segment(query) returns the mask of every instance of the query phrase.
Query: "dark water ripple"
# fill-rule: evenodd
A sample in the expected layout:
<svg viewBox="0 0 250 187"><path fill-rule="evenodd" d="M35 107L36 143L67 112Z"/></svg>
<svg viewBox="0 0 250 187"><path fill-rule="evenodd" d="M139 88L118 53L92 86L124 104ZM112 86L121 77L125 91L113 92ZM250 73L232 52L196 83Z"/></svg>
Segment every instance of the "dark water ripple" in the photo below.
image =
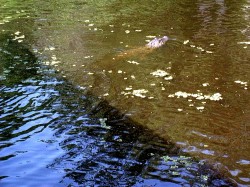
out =
<svg viewBox="0 0 250 187"><path fill-rule="evenodd" d="M1 113L0 117L1 123L1 150L0 165L2 169L0 183L4 186L13 186L22 183L26 186L33 186L39 184L66 186L134 186L155 185L162 186L166 185L177 186L204 185L213 184L217 186L227 183L205 165L187 156L179 156L179 150L174 144L162 140L150 131L145 129L117 111L106 102L98 100L90 95L83 95L81 90L76 89L68 83L57 80L51 74L51 79L46 76L42 76L35 81L26 80L21 83L10 87L6 86L1 89ZM48 177L45 183L44 177ZM17 168L14 172L12 168Z"/></svg>
<svg viewBox="0 0 250 187"><path fill-rule="evenodd" d="M53 70L40 64L40 60L31 52L28 47L13 41L7 36L0 36L0 64L1 68L0 73L1 80L0 86L0 186L103 186L139 186L229 186L233 185L219 173L208 165L185 154L175 145L171 142L160 138L150 130L143 127L121 113L106 101L98 99L91 94L76 88L71 84L57 76Z"/></svg>

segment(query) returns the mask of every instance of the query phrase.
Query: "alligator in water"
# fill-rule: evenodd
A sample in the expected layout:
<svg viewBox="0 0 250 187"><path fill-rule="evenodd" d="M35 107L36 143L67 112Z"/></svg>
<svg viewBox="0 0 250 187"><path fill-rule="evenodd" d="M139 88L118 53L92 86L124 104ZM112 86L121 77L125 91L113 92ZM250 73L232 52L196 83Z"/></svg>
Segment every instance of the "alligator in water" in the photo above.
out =
<svg viewBox="0 0 250 187"><path fill-rule="evenodd" d="M129 58L134 57L141 58L139 59L144 59L144 57L152 52L156 49L161 47L162 46L169 40L174 40L176 39L171 39L167 36L162 36L164 37L156 38L155 38L143 46L130 49L123 51L119 53L114 56L114 54L108 54L102 59L95 62L94 64L100 68L105 69L112 69L113 63L110 63L116 61L115 62ZM112 60L110 59L111 57L112 59ZM92 69L93 71L93 66Z"/></svg>
<svg viewBox="0 0 250 187"><path fill-rule="evenodd" d="M155 38L147 44L146 45L147 48L153 48L151 49L155 48L158 48L165 44L169 39L168 36L164 36L161 38Z"/></svg>
<svg viewBox="0 0 250 187"><path fill-rule="evenodd" d="M153 52L151 51L162 46L169 40L170 40L168 36L164 36L160 38L155 38L148 43L144 46L128 50L125 51L117 55L118 58L130 57L131 56L137 55L142 57L147 54L151 52Z"/></svg>
<svg viewBox="0 0 250 187"><path fill-rule="evenodd" d="M155 38L146 44L146 45L126 50L114 55L114 53L110 53L103 57L102 59L98 60L89 67L90 70L95 72L99 72L101 73L96 73L92 76L96 89L91 91L95 93L100 93L99 95L109 92L110 87L110 82L112 78L111 78L106 74L104 70L107 70L111 72L113 71L117 71L121 64L117 63L119 62L123 62L125 60L130 60L131 57L137 59L144 59L147 55L151 53L158 48L159 48L165 44L168 40L174 40L176 39L171 39L166 36L164 36L159 38ZM114 61L115 63L117 65L114 65Z"/></svg>

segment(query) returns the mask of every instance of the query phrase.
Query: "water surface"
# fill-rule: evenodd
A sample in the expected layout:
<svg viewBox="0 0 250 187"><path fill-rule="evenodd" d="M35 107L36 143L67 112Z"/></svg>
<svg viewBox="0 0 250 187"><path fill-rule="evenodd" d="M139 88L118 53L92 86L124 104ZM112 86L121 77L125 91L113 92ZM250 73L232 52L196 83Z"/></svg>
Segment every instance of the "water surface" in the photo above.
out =
<svg viewBox="0 0 250 187"><path fill-rule="evenodd" d="M54 137L53 133L46 127L55 124L61 118L62 98L67 104L63 115L70 116L69 120L72 126L83 122L73 121L74 116L84 116L87 112L75 115L74 111L81 111L78 98L82 98L88 93L99 102L98 98L107 100L108 104L127 116L135 123L142 125L155 135L167 141L171 140L185 152L200 159L205 159L239 184L244 185L249 185L250 161L249 132L249 45L249 1L230 2L226 1L157 1L153 2L149 1L143 3L126 1L68 1L11 3L6 1L2 9L4 13L2 19L0 27L4 40L14 41L21 45L26 44L34 57L30 59L24 56L13 58L15 62L20 58L24 61L32 61L24 66L28 73L23 73L22 67L3 64L11 61L7 57L1 64L0 69L3 82L1 93L7 94L2 102L7 103L14 108L3 107L4 112L1 117L5 128L10 128L4 138L9 137L11 141L24 132L22 142L27 143L26 136L36 137L51 133L52 141L65 142L65 137ZM41 64L49 66L79 89L76 95L63 87L59 92L56 86L61 85L60 81L51 82L51 76L47 80L44 73L37 75L40 66L32 65L37 61ZM177 40L170 40L164 47L151 51L145 50L143 46L154 37L165 35ZM54 159L60 156L63 146L55 149L54 143L51 147ZM18 106L27 111L33 111L35 107L40 107L38 114L34 112L24 116L18 110ZM30 135L26 132L30 127L33 131ZM20 124L29 124L22 128L18 128ZM39 122L32 123L37 117ZM81 129L79 134L87 132ZM6 48L1 52L6 55ZM6 123L6 116L11 122ZM11 143L18 147L18 143ZM95 101L90 105L95 105ZM95 139L93 135L90 139Z"/></svg>

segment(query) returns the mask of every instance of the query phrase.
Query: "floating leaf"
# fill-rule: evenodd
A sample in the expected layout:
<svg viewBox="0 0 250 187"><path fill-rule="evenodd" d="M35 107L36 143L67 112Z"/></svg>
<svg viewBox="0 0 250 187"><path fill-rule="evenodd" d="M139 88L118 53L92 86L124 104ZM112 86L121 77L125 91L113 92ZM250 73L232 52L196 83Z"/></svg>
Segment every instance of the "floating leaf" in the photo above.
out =
<svg viewBox="0 0 250 187"><path fill-rule="evenodd" d="M14 36L16 37L12 40L17 40L26 38L25 37L25 35L20 35L22 36L17 37L19 36Z"/></svg>
<svg viewBox="0 0 250 187"><path fill-rule="evenodd" d="M168 77L163 78L166 80L172 80L174 78L172 76L168 76Z"/></svg>
<svg viewBox="0 0 250 187"><path fill-rule="evenodd" d="M179 91L174 94L170 94L168 97L173 97L182 98L180 97L185 98L192 97L198 100L202 100L205 99L214 101L218 101L223 99L221 94L219 93L215 93L212 95L204 95L201 93L190 93Z"/></svg>
<svg viewBox="0 0 250 187"><path fill-rule="evenodd" d="M206 51L206 53L210 53L208 54L214 53L211 51Z"/></svg>
<svg viewBox="0 0 250 187"><path fill-rule="evenodd" d="M209 83L204 83L201 85L205 87L209 86Z"/></svg>
<svg viewBox="0 0 250 187"><path fill-rule="evenodd" d="M139 65L139 63L135 61L127 61L127 62L132 64Z"/></svg>
<svg viewBox="0 0 250 187"><path fill-rule="evenodd" d="M143 98L147 97L146 96L142 94L145 94L149 91L144 89L140 89L138 90L133 90L132 94L135 96Z"/></svg>
<svg viewBox="0 0 250 187"><path fill-rule="evenodd" d="M125 30L125 33L128 34L130 33L130 30Z"/></svg>
<svg viewBox="0 0 250 187"><path fill-rule="evenodd" d="M163 77L168 75L170 74L163 70L159 70L155 71L151 73L149 73L156 77Z"/></svg>
<svg viewBox="0 0 250 187"><path fill-rule="evenodd" d="M182 43L185 45L190 42L188 41L190 40L186 40Z"/></svg>
<svg viewBox="0 0 250 187"><path fill-rule="evenodd" d="M145 36L148 38L155 38L157 36L147 35L149 36Z"/></svg>
<svg viewBox="0 0 250 187"><path fill-rule="evenodd" d="M22 32L18 31L13 34L18 35Z"/></svg>
<svg viewBox="0 0 250 187"><path fill-rule="evenodd" d="M250 43L250 41L245 41L247 42L238 42L238 44L245 44L249 45Z"/></svg>
<svg viewBox="0 0 250 187"><path fill-rule="evenodd" d="M197 110L204 110L205 107L203 106L199 106L201 107L196 107Z"/></svg>

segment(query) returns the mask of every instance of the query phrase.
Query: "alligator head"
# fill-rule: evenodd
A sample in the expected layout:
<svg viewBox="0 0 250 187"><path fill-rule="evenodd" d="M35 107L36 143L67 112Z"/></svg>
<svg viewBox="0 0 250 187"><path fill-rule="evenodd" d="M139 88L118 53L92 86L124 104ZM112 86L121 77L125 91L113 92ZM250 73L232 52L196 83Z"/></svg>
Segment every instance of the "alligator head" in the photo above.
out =
<svg viewBox="0 0 250 187"><path fill-rule="evenodd" d="M165 44L167 40L168 41L169 40L168 36L164 36L161 38L155 38L147 44L146 43L146 47L151 48L158 48Z"/></svg>

